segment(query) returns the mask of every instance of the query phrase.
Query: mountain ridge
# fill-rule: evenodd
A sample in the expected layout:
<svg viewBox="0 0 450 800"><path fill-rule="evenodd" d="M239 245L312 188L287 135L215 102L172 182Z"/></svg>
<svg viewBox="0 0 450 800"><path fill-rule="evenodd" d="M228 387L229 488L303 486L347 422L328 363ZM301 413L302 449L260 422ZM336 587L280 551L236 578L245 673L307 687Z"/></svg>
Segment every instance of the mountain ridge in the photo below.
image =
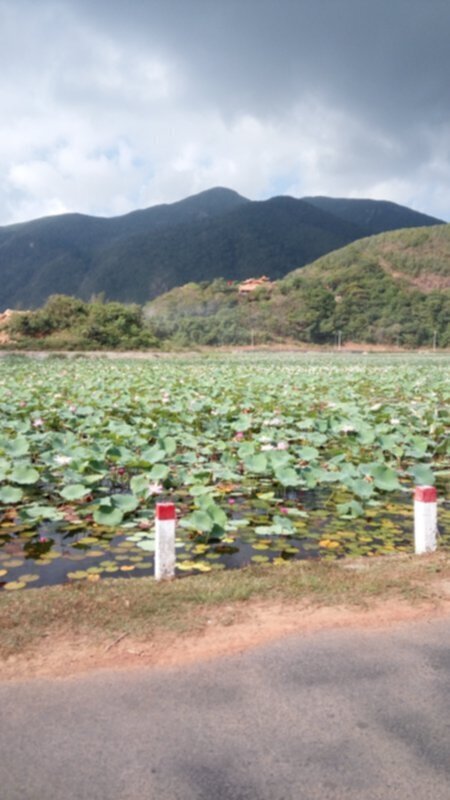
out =
<svg viewBox="0 0 450 800"><path fill-rule="evenodd" d="M371 235L391 230L396 230L408 227L416 227L424 225L432 225L444 222L434 217L390 201L379 201L367 198L343 198L319 196L303 198L310 204L334 214L342 219L350 220L359 224L364 227L370 227Z"/></svg>
<svg viewBox="0 0 450 800"><path fill-rule="evenodd" d="M32 308L42 305L50 294L59 293L73 295L87 300L93 295L104 294L108 299L142 303L175 286L189 282L224 277L231 280L240 280L262 273L277 278L351 242L372 234L381 225L388 230L390 206L395 205L395 220L401 219L406 228L419 223L425 226L444 222L410 209L383 201L349 201L333 198L305 199L280 196L261 201L253 201L226 187L216 187L170 204L162 204L110 218L71 213L0 227L0 308ZM364 224L367 202L376 213L375 219Z"/></svg>

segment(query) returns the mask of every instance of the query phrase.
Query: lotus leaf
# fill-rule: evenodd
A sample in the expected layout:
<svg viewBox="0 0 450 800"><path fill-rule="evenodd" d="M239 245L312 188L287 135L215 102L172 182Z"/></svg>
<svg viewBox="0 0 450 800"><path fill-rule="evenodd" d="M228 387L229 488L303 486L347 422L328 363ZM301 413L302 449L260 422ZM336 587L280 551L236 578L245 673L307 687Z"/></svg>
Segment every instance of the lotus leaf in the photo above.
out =
<svg viewBox="0 0 450 800"><path fill-rule="evenodd" d="M0 502L6 505L19 503L23 497L23 491L16 487L5 485L0 490Z"/></svg>

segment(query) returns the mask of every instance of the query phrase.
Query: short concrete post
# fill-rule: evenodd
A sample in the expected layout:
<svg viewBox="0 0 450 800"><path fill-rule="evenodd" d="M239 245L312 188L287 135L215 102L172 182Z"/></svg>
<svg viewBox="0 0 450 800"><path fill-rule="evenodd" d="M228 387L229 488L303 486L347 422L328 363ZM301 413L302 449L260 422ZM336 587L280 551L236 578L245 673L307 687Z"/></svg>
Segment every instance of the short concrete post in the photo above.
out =
<svg viewBox="0 0 450 800"><path fill-rule="evenodd" d="M155 580L161 580L170 579L174 577L175 571L175 506L173 503L156 503L156 525L155 548Z"/></svg>
<svg viewBox="0 0 450 800"><path fill-rule="evenodd" d="M436 488L432 486L419 486L415 488L414 501L414 524L415 554L421 554L436 551L437 525L437 495Z"/></svg>

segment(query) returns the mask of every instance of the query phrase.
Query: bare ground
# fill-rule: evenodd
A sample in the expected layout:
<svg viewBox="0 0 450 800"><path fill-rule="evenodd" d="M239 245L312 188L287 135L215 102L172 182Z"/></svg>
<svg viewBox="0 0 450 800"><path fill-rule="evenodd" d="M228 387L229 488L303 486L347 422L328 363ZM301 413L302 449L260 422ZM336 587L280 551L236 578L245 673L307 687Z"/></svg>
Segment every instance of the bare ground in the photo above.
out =
<svg viewBox="0 0 450 800"><path fill-rule="evenodd" d="M311 355L313 354L360 353L400 354L426 353L430 351L431 347L418 348L413 350L392 344L391 345L348 341L343 342L338 352L337 347L310 344L292 341L278 344L268 344L216 346L212 347L200 346L194 348L165 351L161 350L81 350L27 350L8 348L2 349L1 345L7 345L10 340L3 338L0 330L0 358L15 355L20 355L40 359L44 359L56 356L62 356L70 359L79 357L94 358L143 360L199 357L205 354L218 353L232 354L279 353ZM444 354L449 352L449 348L440 348L438 352Z"/></svg>
<svg viewBox="0 0 450 800"><path fill-rule="evenodd" d="M74 636L62 633L42 638L32 651L8 657L1 665L0 680L15 681L33 678L64 678L101 669L127 670L145 667L176 667L201 661L238 654L247 650L293 634L309 636L318 631L345 628L377 629L450 615L450 584L446 583L436 595L436 599L416 604L398 598L375 602L370 609L341 606L318 606L304 602L292 604L265 602L258 600L208 610L205 627L196 633L178 634L174 632L158 631L150 638L139 639L125 634L99 642L93 641L92 637Z"/></svg>
<svg viewBox="0 0 450 800"><path fill-rule="evenodd" d="M168 668L231 655L292 635L311 636L318 631L346 628L375 629L407 624L416 621L450 616L450 556L445 551L420 556L400 555L366 559L345 559L331 563L294 562L273 568L255 567L160 583L148 578L105 580L94 583L88 581L0 594L0 681L17 681L33 678L62 678L101 669Z"/></svg>

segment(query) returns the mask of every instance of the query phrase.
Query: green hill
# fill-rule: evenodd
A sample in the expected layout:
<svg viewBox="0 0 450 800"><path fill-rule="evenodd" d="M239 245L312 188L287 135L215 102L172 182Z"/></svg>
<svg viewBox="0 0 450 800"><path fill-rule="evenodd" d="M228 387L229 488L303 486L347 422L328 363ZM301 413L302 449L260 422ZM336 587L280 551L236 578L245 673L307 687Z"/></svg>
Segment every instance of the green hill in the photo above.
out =
<svg viewBox="0 0 450 800"><path fill-rule="evenodd" d="M156 299L146 307L145 314L157 335L171 339L180 344L225 344L291 340L319 343L334 343L340 330L343 339L360 342L401 345L414 347L430 345L435 335L439 346L450 347L450 224L385 233L358 241L325 256L308 266L293 272L275 284L272 289L262 288L248 295L240 295L236 284L230 285L223 280L201 285L191 283Z"/></svg>
<svg viewBox="0 0 450 800"><path fill-rule="evenodd" d="M369 262L382 268L387 274L427 294L435 289L450 289L450 225L425 228L396 231L361 240L322 258L308 268L308 275L318 277L324 273L342 276L351 265L368 266ZM292 275L300 274L297 269Z"/></svg>
<svg viewBox="0 0 450 800"><path fill-rule="evenodd" d="M281 278L291 270L382 228L417 225L428 225L441 222L407 208L377 201L312 198L308 201L279 196L263 202L253 202L228 189L216 188L168 205L162 205L110 219L68 214L0 228L0 308L34 308L42 305L52 293L71 295L87 300L93 295L104 294L108 300L142 303L174 287L193 281L203 281L221 277L231 280L241 280L252 275L265 273L274 279Z"/></svg>

